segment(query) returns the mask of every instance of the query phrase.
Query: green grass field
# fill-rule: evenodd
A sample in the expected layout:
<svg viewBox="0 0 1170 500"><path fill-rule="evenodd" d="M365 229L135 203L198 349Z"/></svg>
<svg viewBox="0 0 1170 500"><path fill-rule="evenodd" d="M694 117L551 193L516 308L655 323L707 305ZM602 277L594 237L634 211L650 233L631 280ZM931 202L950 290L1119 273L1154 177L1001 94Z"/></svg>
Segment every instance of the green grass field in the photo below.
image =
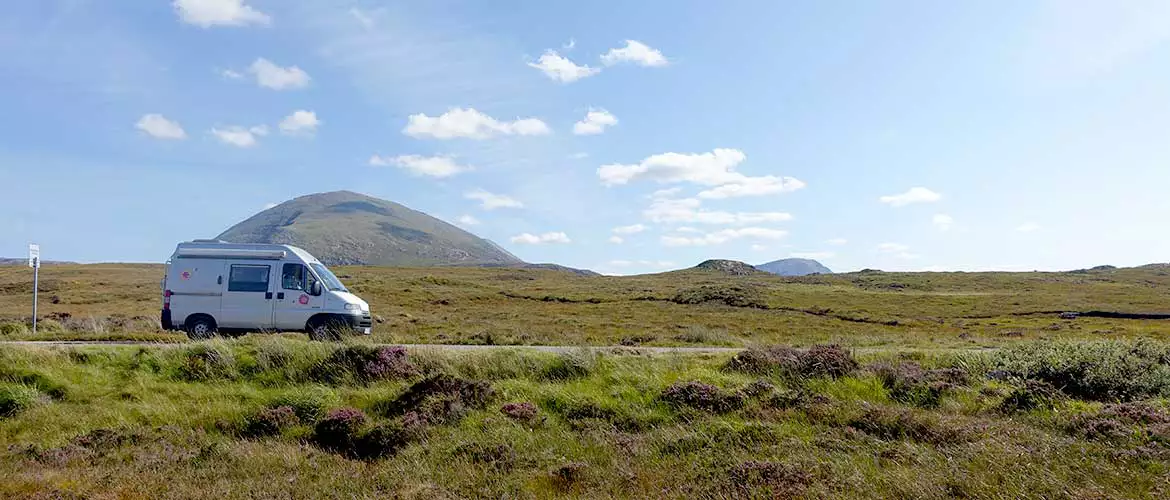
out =
<svg viewBox="0 0 1170 500"><path fill-rule="evenodd" d="M471 498L1163 498L1170 494L1170 321L1060 316L1064 311L1170 312L1167 271L1159 267L1067 273L866 273L798 278L736 277L693 271L630 277L583 277L538 270L342 268L337 272L381 317L373 335L336 344L311 342L302 334L262 334L198 343L157 328L159 265L92 265L44 267L41 333L27 331L27 268L0 268L0 339L131 339L174 344L167 346L0 346L0 498ZM511 347L487 351L405 350L371 343L532 344L581 346L561 355ZM647 354L631 346L747 346L746 352L714 354Z"/></svg>

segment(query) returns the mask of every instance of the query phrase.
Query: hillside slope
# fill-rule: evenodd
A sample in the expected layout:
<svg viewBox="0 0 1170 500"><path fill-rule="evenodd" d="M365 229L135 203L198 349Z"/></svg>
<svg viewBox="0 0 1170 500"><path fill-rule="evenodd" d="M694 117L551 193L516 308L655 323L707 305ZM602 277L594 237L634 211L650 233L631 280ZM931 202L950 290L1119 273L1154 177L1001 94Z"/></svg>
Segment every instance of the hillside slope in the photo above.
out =
<svg viewBox="0 0 1170 500"><path fill-rule="evenodd" d="M766 272L783 276L803 276L813 274L832 274L831 270L816 260L796 258L778 260L755 266L756 268Z"/></svg>
<svg viewBox="0 0 1170 500"><path fill-rule="evenodd" d="M463 264L523 265L521 260L493 243L426 214L392 202L348 191L339 191L299 197L262 212L232 227L218 236L221 240L237 243L264 243L289 244L304 248L329 265L364 265L421 266Z"/></svg>

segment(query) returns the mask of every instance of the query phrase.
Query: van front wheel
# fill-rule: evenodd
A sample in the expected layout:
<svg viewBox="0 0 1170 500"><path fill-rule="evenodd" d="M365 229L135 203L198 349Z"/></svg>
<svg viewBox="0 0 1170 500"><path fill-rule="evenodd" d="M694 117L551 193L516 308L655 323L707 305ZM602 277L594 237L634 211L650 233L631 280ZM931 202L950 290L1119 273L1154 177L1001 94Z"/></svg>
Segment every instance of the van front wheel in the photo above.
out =
<svg viewBox="0 0 1170 500"><path fill-rule="evenodd" d="M206 315L196 315L189 318L184 325L189 338L193 340L205 340L214 336L218 330L214 319Z"/></svg>
<svg viewBox="0 0 1170 500"><path fill-rule="evenodd" d="M337 320L333 319L327 318L314 318L309 321L306 330L311 340L318 341L329 341L333 342L341 340L342 324Z"/></svg>

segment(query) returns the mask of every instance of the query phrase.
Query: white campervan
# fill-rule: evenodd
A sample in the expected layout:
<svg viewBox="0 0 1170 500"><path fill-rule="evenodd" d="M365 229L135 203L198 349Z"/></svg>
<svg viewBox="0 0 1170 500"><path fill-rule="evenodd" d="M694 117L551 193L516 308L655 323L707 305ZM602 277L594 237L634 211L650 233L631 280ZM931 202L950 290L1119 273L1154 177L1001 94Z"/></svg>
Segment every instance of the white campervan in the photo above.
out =
<svg viewBox="0 0 1170 500"><path fill-rule="evenodd" d="M231 332L264 330L285 331L306 331L315 340L336 340L344 330L370 334L372 323L368 303L348 291L338 278L318 260L303 249L286 245L256 244L234 244L211 240L196 240L179 244L168 263L163 285L162 323L165 328L185 330L192 339L207 339L218 331Z"/></svg>

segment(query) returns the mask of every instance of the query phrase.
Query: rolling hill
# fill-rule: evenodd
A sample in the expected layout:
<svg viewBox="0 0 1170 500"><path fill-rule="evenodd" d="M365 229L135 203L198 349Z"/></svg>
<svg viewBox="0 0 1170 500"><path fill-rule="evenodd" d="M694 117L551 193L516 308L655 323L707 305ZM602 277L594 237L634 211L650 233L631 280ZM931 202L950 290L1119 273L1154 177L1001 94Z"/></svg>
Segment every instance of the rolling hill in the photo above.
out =
<svg viewBox="0 0 1170 500"><path fill-rule="evenodd" d="M758 269L770 273L783 276L802 276L814 274L832 274L831 270L817 261L810 259L790 258L778 260L755 266Z"/></svg>
<svg viewBox="0 0 1170 500"><path fill-rule="evenodd" d="M348 191L340 191L302 196L263 211L220 234L217 239L237 243L269 243L294 245L305 249L330 265L431 266L442 265L477 265L526 267L526 263L497 245L443 221L396 203Z"/></svg>

